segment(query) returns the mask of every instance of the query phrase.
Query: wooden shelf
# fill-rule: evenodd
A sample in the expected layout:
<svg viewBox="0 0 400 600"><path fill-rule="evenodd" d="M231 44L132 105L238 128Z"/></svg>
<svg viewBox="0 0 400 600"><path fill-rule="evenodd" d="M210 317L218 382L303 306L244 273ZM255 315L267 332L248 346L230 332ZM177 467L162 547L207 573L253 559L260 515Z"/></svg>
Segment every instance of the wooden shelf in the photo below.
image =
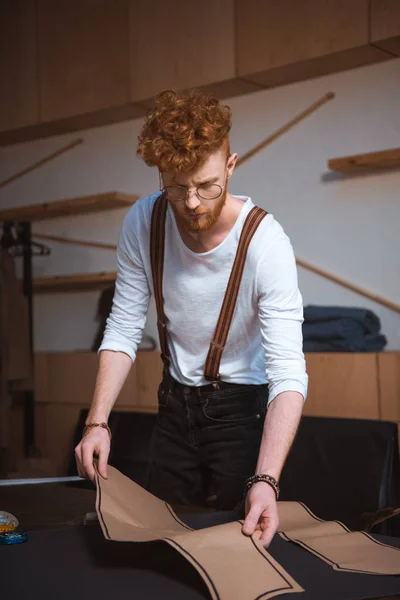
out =
<svg viewBox="0 0 400 600"><path fill-rule="evenodd" d="M129 207L139 198L135 195L130 195L118 192L106 192L108 193L98 194L61 200L47 203L23 206L0 210L0 221L19 221L21 222L42 220L65 216L78 215L115 209Z"/></svg>
<svg viewBox="0 0 400 600"><path fill-rule="evenodd" d="M101 272L99 273L92 273L50 277L36 278L33 281L33 287L34 293L60 293L82 291L87 291L100 290L108 287L114 284L116 279L116 272Z"/></svg>
<svg viewBox="0 0 400 600"><path fill-rule="evenodd" d="M375 152L365 154L353 155L340 158L336 158L328 160L328 167L332 170L344 172L350 172L362 170L369 170L385 168L391 168L396 166L400 166L400 148L395 148L393 149Z"/></svg>

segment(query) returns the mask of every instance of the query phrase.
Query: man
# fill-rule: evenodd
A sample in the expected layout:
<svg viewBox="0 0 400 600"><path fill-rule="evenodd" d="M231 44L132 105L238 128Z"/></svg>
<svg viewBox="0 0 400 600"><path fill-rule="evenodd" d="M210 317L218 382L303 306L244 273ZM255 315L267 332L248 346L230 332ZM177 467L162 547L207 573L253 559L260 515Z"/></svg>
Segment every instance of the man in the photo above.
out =
<svg viewBox="0 0 400 600"><path fill-rule="evenodd" d="M307 385L301 328L303 320L302 298L298 289L295 260L289 239L272 216L255 207L250 198L229 194L227 185L237 162L237 154L231 154L228 135L231 127L231 110L213 98L196 91L181 95L167 90L159 95L147 117L139 138L138 153L148 165L158 167L161 191L135 203L124 220L118 247L118 274L113 305L100 350L99 368L93 400L83 438L75 450L80 475L94 479L93 455L98 454L100 475L105 478L111 438L105 428L107 419L135 358L145 322L150 293L159 298L159 325L165 318L166 346L163 350L164 374L158 393L159 407L149 477L149 491L169 502L197 504L213 496L216 508L234 508L246 493L246 517L242 532L250 536L257 528L263 545L268 546L278 526L277 502L279 477L300 421ZM227 338L223 345L215 342L214 335L236 255L241 253L241 235L255 211L260 217L257 227L253 227ZM154 260L150 245L155 209L163 201L166 210L165 223L159 231L165 233L162 284L162 290L157 292ZM210 342L220 353L219 370L211 377L206 375ZM151 248L161 248L161 233Z"/></svg>

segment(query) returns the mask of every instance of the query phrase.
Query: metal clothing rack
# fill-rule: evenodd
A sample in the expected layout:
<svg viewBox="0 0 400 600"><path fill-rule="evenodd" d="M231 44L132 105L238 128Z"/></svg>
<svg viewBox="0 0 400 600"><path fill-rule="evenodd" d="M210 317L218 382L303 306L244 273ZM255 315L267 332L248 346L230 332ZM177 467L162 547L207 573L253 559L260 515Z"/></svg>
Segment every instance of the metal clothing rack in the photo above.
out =
<svg viewBox="0 0 400 600"><path fill-rule="evenodd" d="M34 364L33 327L33 287L32 264L32 256L48 256L51 250L46 246L32 240L31 229L31 222L3 221L0 242L1 247L7 250L13 257L22 257L23 261L23 292L28 302L29 338L32 367ZM33 457L36 455L35 444L35 402L34 389L24 391L24 448L26 457Z"/></svg>

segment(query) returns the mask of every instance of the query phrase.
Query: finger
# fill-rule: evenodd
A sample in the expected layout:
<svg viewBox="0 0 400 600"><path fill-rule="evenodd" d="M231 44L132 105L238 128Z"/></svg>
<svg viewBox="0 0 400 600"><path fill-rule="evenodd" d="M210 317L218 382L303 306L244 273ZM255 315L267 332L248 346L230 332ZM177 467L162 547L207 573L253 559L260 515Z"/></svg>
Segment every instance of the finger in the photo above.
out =
<svg viewBox="0 0 400 600"><path fill-rule="evenodd" d="M91 446L83 447L83 466L87 474L87 476L93 483L95 479L95 473L93 463L93 447L90 445Z"/></svg>
<svg viewBox="0 0 400 600"><path fill-rule="evenodd" d="M242 528L242 532L246 535L252 535L255 531L258 524L260 515L263 510L259 507L255 505L250 507L250 509L247 515Z"/></svg>
<svg viewBox="0 0 400 600"><path fill-rule="evenodd" d="M82 452L80 444L75 450L75 456L78 474L80 477L85 478L87 477L82 465Z"/></svg>
<svg viewBox="0 0 400 600"><path fill-rule="evenodd" d="M265 548L269 546L276 532L277 528L277 524L274 522L269 522L263 529L262 533L260 537L260 541Z"/></svg>
<svg viewBox="0 0 400 600"><path fill-rule="evenodd" d="M105 479L107 479L107 462L109 453L107 450L103 449L99 451L98 466L99 475Z"/></svg>

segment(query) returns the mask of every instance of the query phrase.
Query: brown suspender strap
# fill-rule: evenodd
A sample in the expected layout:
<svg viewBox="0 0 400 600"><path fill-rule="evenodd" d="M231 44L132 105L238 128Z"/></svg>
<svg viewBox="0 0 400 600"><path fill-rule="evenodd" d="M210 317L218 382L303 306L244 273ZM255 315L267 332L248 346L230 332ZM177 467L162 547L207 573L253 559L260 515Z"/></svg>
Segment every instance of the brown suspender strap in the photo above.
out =
<svg viewBox="0 0 400 600"><path fill-rule="evenodd" d="M165 224L168 201L163 194L156 199L152 213L150 240L150 253L154 292L158 319L157 323L159 335L161 351L161 357L165 366L168 367L169 361L169 355L167 339L166 318L164 311L164 302L162 290L164 259L165 231Z"/></svg>
<svg viewBox="0 0 400 600"><path fill-rule="evenodd" d="M205 378L210 381L217 381L219 378L219 367L231 324L237 299L246 258L249 246L254 234L262 220L268 213L259 207L254 207L249 213L244 224L239 242L235 259L224 298L213 340L210 345L205 368Z"/></svg>

